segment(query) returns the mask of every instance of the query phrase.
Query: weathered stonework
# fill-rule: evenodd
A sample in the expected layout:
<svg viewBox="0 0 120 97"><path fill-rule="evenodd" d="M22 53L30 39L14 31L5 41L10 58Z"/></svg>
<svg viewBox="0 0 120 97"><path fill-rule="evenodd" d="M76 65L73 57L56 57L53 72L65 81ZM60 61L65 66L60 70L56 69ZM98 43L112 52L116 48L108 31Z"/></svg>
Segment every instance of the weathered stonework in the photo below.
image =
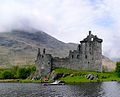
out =
<svg viewBox="0 0 120 97"><path fill-rule="evenodd" d="M36 67L38 71L40 76L45 76L51 73L51 70L56 67L61 67L75 70L86 71L93 71L102 72L102 42L103 40L98 38L96 35L92 35L91 32L92 31L89 31L89 35L84 39L81 41L76 50L70 51L69 52L69 56L65 58L54 57L53 58L51 54L47 54L45 53L45 49L43 50L43 54L40 53L40 49L38 49L38 53L36 63Z"/></svg>

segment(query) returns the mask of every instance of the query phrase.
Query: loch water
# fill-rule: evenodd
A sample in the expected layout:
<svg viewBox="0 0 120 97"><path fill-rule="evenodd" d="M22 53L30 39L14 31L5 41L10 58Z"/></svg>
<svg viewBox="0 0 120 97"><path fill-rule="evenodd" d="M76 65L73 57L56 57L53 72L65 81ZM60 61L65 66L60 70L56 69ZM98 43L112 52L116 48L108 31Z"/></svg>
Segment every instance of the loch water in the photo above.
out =
<svg viewBox="0 0 120 97"><path fill-rule="evenodd" d="M118 82L104 82L100 83L82 83L78 85L53 85L43 86L42 84L34 83L0 83L0 97L120 97L120 83Z"/></svg>

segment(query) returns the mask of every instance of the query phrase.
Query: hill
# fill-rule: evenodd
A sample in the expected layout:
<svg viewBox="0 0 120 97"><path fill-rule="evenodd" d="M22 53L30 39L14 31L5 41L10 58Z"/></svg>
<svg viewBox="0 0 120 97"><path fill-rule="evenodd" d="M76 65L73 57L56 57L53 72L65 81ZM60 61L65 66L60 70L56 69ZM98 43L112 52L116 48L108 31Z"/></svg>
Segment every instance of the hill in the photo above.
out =
<svg viewBox="0 0 120 97"><path fill-rule="evenodd" d="M68 54L69 50L73 50L77 48L77 44L71 43L65 43L61 41L60 41L53 37L42 31L34 30L14 30L10 32L8 32L0 33L0 66L8 66L6 67L13 65L28 65L34 64L35 59L37 54L37 48L40 48L42 52L43 48L47 48L46 53L49 53L56 57L64 57L68 56ZM112 71L115 67L115 63L110 60L106 57L103 56L103 63L105 68L107 68L107 69L105 70L112 69ZM110 68L107 67L112 67Z"/></svg>
<svg viewBox="0 0 120 97"><path fill-rule="evenodd" d="M116 65L117 64L108 58L104 56L102 56L102 61L103 67L105 71L110 71L108 72L115 70Z"/></svg>
<svg viewBox="0 0 120 97"><path fill-rule="evenodd" d="M37 53L37 48L41 48L41 52L43 49L44 48L46 48L47 53L50 53L57 57L59 57L57 56L63 57L67 56L70 49L74 49L78 46L75 44L69 43L65 43L60 41L49 35L41 31L27 32L28 31L19 30L15 30L11 32L0 33L0 63L1 65L10 64L18 65L21 64L34 64L34 61L36 57Z"/></svg>

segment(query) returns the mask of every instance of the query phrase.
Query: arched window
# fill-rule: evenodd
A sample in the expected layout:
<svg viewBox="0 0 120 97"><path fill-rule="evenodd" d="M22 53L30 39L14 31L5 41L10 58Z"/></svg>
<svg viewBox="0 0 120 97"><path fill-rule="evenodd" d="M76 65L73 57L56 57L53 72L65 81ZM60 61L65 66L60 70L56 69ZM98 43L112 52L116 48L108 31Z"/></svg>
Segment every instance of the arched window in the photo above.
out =
<svg viewBox="0 0 120 97"><path fill-rule="evenodd" d="M87 59L87 55L85 55L86 60Z"/></svg>
<svg viewBox="0 0 120 97"><path fill-rule="evenodd" d="M91 38L91 41L93 41L93 38Z"/></svg>

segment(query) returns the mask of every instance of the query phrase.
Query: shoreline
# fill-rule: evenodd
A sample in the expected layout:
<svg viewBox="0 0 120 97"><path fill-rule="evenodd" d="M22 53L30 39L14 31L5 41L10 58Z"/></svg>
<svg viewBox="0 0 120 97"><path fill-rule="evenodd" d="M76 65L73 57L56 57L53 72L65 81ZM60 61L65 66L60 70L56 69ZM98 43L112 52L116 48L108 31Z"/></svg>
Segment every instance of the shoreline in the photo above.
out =
<svg viewBox="0 0 120 97"><path fill-rule="evenodd" d="M59 80L65 84L77 84L86 83L90 83L105 82L114 82L112 81L120 82L120 77L114 72L102 72L104 73L96 72L87 71L81 72L83 71L79 72L81 71L72 70L63 68L57 68L52 71L50 76L48 76L49 81L48 79L48 81L44 81L44 79L38 80L30 80L29 77L26 79L19 79L21 78L16 79L18 78L14 79L16 78L10 79L2 79L1 77L0 82L1 83L51 83L55 80ZM90 74L93 77L95 78L89 79L91 77L89 76Z"/></svg>
<svg viewBox="0 0 120 97"><path fill-rule="evenodd" d="M0 83L41 83L39 84L47 83L51 83L49 82L41 82L41 80L28 80L14 79L0 79ZM120 78L119 80L90 80L86 81L72 82L68 81L70 82L64 82L65 85L78 85L82 83L96 83L109 82L120 82Z"/></svg>

